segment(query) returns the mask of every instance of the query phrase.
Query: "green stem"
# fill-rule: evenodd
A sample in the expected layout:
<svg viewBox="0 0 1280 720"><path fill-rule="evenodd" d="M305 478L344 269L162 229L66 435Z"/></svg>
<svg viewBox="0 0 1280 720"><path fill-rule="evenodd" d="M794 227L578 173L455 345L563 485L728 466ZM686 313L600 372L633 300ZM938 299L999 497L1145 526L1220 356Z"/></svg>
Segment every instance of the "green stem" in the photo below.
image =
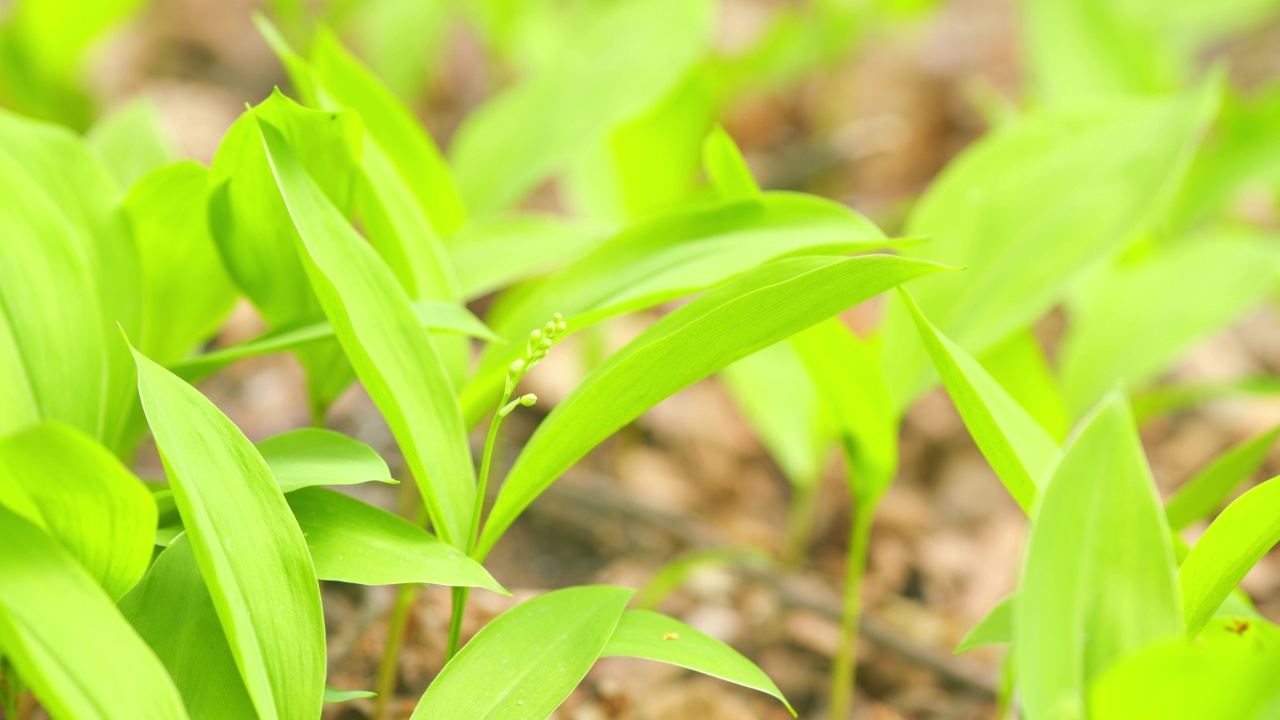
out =
<svg viewBox="0 0 1280 720"><path fill-rule="evenodd" d="M4 658L0 657L0 699L3 703L3 708L5 712L5 717L16 718L18 701L22 691L20 681L15 672Z"/></svg>
<svg viewBox="0 0 1280 720"><path fill-rule="evenodd" d="M830 717L834 720L846 720L852 707L852 699L856 678L856 646L859 621L862 609L861 594L862 580L866 567L871 526L874 515L874 503L858 502L852 522L847 560L840 642L832 673L831 706Z"/></svg>
<svg viewBox="0 0 1280 720"><path fill-rule="evenodd" d="M804 485L794 485L789 504L787 519L787 533L782 558L783 562L790 566L800 566L804 562L812 536L814 520L819 492L820 478L814 478L812 482Z"/></svg>
<svg viewBox="0 0 1280 720"><path fill-rule="evenodd" d="M398 679L398 661L404 641L408 615L416 595L417 586L410 584L399 585L396 604L388 626L387 644L379 665L376 684L376 696L374 702L373 720L384 720L388 706L395 693Z"/></svg>

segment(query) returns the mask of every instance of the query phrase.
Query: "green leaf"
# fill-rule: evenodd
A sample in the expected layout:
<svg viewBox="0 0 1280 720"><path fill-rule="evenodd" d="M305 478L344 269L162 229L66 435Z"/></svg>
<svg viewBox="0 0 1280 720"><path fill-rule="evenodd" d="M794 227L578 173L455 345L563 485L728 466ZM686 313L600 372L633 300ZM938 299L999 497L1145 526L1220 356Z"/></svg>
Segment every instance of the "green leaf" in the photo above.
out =
<svg viewBox="0 0 1280 720"><path fill-rule="evenodd" d="M1221 79L1215 77L1191 93L1165 100L1114 104L1105 108L1033 115L1003 127L971 146L941 175L917 205L904 231L907 236L933 236L924 254L937 261L970 270L918 284L912 291L924 313L940 331L977 357L1013 333L1030 326L1062 298L1074 281L1092 266L1114 257L1164 211L1204 130L1215 112ZM906 339L915 333L910 312L900 302L889 303L883 332L890 387L900 410L929 386L931 375L919 347Z"/></svg>
<svg viewBox="0 0 1280 720"><path fill-rule="evenodd" d="M467 207L481 216L513 205L567 161L576 152L617 125L640 114L671 90L708 45L712 19L712 4L703 0L631 0L614 4L599 12L557 47L557 56L530 78L497 95L471 115L457 131L451 150L458 186Z"/></svg>
<svg viewBox="0 0 1280 720"><path fill-rule="evenodd" d="M390 513L340 493L320 488L307 488L287 494L286 498L305 536L319 579L371 585L411 583L426 583L454 586L480 587L506 594L505 590L493 580L483 567L456 548L439 540L421 528Z"/></svg>
<svg viewBox="0 0 1280 720"><path fill-rule="evenodd" d="M1146 261L1117 267L1090 282L1071 307L1071 321L1059 353L1064 388L1072 413L1077 416L1097 401L1116 380L1137 386L1155 377L1196 342L1221 329L1261 303L1265 295L1273 289L1280 266L1280 252L1272 239L1236 233L1220 233L1195 242L1181 244L1158 251Z"/></svg>
<svg viewBox="0 0 1280 720"><path fill-rule="evenodd" d="M153 170L177 160L177 154L163 126L155 103L149 98L141 97L121 105L97 120L86 135L86 142L111 172L121 187L130 187L140 178Z"/></svg>
<svg viewBox="0 0 1280 720"><path fill-rule="evenodd" d="M685 668L768 694L779 700L795 716L795 711L776 686L755 664L730 647L672 618L653 612L642 610L629 610L623 614L600 657L632 657L653 660Z"/></svg>
<svg viewBox="0 0 1280 720"><path fill-rule="evenodd" d="M901 291L901 298L914 319L921 339L958 411L975 442L1011 495L1030 516L1044 480L1043 473L1057 451L1057 445L1041 426L996 382L976 360L935 328L906 291Z"/></svg>
<svg viewBox="0 0 1280 720"><path fill-rule="evenodd" d="M1178 384L1149 390L1137 396L1134 402L1135 414L1141 423L1154 417L1180 411L1210 401L1225 397L1244 396L1271 396L1280 394L1280 377L1269 375L1256 375L1214 382Z"/></svg>
<svg viewBox="0 0 1280 720"><path fill-rule="evenodd" d="M277 435L257 443L258 451L266 462L282 492L288 493L296 489L319 485L347 485L373 481L395 483L385 462L369 445L334 431L317 428L303 428Z"/></svg>
<svg viewBox="0 0 1280 720"><path fill-rule="evenodd" d="M1179 569L1179 577L1189 636L1194 637L1247 573L1280 539L1280 482L1273 478L1250 490L1231 503L1213 522L1192 548Z"/></svg>
<svg viewBox="0 0 1280 720"><path fill-rule="evenodd" d="M371 691L353 690L344 691L329 687L325 687L324 700L325 703L339 703L346 702L357 699L363 699L376 697L377 693Z"/></svg>
<svg viewBox="0 0 1280 720"><path fill-rule="evenodd" d="M440 538L458 547L465 543L475 492L475 477L461 411L434 343L418 322L408 298L388 268L317 187L277 129L264 119L260 126L261 139L267 149L277 181L299 233L298 253L307 261L307 271L343 347L374 402L385 415L418 484L432 522Z"/></svg>
<svg viewBox="0 0 1280 720"><path fill-rule="evenodd" d="M163 720L187 718L181 698L155 655L126 623L110 599L72 557L35 525L0 505L0 642L6 656L52 717L121 720L137 718Z"/></svg>
<svg viewBox="0 0 1280 720"><path fill-rule="evenodd" d="M728 200L754 197L760 193L760 189L736 144L723 127L717 125L706 137L703 147L704 166L712 185L722 199Z"/></svg>
<svg viewBox="0 0 1280 720"><path fill-rule="evenodd" d="M955 650L956 654L967 652L978 647L1011 642L1014 634L1013 629L1013 617L1015 598L1011 596L1000 601L966 636Z"/></svg>
<svg viewBox="0 0 1280 720"><path fill-rule="evenodd" d="M901 283L943 268L935 264L879 255L850 258L806 257L773 262L717 287L661 319L595 370L542 424L514 463L484 529L476 557L483 557L511 523L543 490L594 446L663 399L731 363Z"/></svg>
<svg viewBox="0 0 1280 720"><path fill-rule="evenodd" d="M178 508L229 643L258 715L268 719L312 718L319 714L325 671L325 636L319 589L302 534L265 461L239 429L195 389L134 350L142 405L156 440Z"/></svg>
<svg viewBox="0 0 1280 720"><path fill-rule="evenodd" d="M241 720L255 716L254 708L220 622L213 600L202 576L189 537L178 537L160 553L142 581L119 604L120 610L157 655L180 692L186 707L193 717L203 720Z"/></svg>
<svg viewBox="0 0 1280 720"><path fill-rule="evenodd" d="M1175 531L1183 529L1192 523L1208 516L1222 504L1234 488L1260 468L1280 434L1280 424L1221 454L1187 481L1166 503L1166 512L1170 526Z"/></svg>
<svg viewBox="0 0 1280 720"><path fill-rule="evenodd" d="M1116 390L1078 428L1047 475L1051 478L1038 506L1038 514L1029 539L1021 584L1014 602L1014 660L1025 714L1031 718L1083 718L1089 683L1116 662L1148 646L1181 636L1182 627L1170 535L1127 403Z"/></svg>
<svg viewBox="0 0 1280 720"><path fill-rule="evenodd" d="M457 273L462 297L472 300L515 283L557 270L568 262L580 256L612 233L612 226L605 223L570 219L549 215L524 213L515 215L475 220L449 239L448 250Z"/></svg>
<svg viewBox="0 0 1280 720"><path fill-rule="evenodd" d="M335 338L333 326L326 320L295 328L271 331L242 343L170 363L168 368L188 381L203 377L230 363L249 357L295 349ZM456 333L495 342L505 342L467 309L456 304L427 300L414 300L412 306L424 327L435 331Z"/></svg>
<svg viewBox="0 0 1280 720"><path fill-rule="evenodd" d="M979 360L982 365L1011 397L1019 403L1056 442L1061 442L1069 432L1070 424L1060 383L1034 332L1028 328L1014 333L984 353Z"/></svg>
<svg viewBox="0 0 1280 720"><path fill-rule="evenodd" d="M150 562L157 519L157 505L144 485L101 444L72 427L54 423L41 423L0 439L0 502L42 527L68 551L103 588L113 600L120 598L141 578ZM40 517L36 518L23 511L16 495L28 499Z"/></svg>
<svg viewBox="0 0 1280 720"><path fill-rule="evenodd" d="M550 592L521 604L490 622L448 663L427 690L412 715L415 720L448 717L482 720L544 720L558 707L588 672L608 643L633 592L622 588L603 586L585 586Z"/></svg>
<svg viewBox="0 0 1280 720"><path fill-rule="evenodd" d="M138 245L143 277L143 320L138 339L140 350L163 364L179 359L214 335L233 307L238 293L223 267L209 230L205 197L209 172L196 162L183 161L161 167L143 176L130 190L124 202L124 210Z"/></svg>

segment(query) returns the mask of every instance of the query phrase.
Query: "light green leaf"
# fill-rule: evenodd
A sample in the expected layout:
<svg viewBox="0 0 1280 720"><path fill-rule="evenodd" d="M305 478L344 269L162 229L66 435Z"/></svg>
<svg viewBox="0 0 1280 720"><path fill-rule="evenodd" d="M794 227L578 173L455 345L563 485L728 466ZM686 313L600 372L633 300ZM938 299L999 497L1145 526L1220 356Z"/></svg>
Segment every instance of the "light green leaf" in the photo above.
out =
<svg viewBox="0 0 1280 720"><path fill-rule="evenodd" d="M1234 488L1260 468L1280 434L1280 424L1221 454L1184 484L1166 503L1166 512L1170 526L1174 530L1181 530L1196 521L1206 517L1216 510L1230 494Z"/></svg>
<svg viewBox="0 0 1280 720"><path fill-rule="evenodd" d="M268 467L249 440L197 390L135 351L140 396L180 513L230 646L259 717L270 719L313 718L319 713L325 673L325 636L318 585L301 531Z"/></svg>
<svg viewBox="0 0 1280 720"><path fill-rule="evenodd" d="M515 215L481 219L471 222L449 240L448 250L457 273L462 297L472 300L520 281L529 279L557 269L586 252L613 232L612 226L606 223L562 218L558 216L524 213Z"/></svg>
<svg viewBox="0 0 1280 720"><path fill-rule="evenodd" d="M1073 282L1090 267L1114 257L1164 211L1217 104L1220 81L1216 76L1191 93L1164 100L1113 104L1105 108L1034 115L999 129L966 150L931 187L914 210L904 234L934 237L922 254L937 261L970 270L918 284L912 291L921 308L939 330L976 357L1015 332L1030 326L1062 298ZM884 339L891 392L900 411L926 389L932 376L920 347L907 339L915 333L910 313L901 303L891 302L885 316Z"/></svg>
<svg viewBox="0 0 1280 720"><path fill-rule="evenodd" d="M1186 616L1186 625L1189 636L1194 637L1247 573L1280 539L1280 482L1273 478L1250 490L1230 504L1213 522L1192 548L1179 569L1179 579Z"/></svg>
<svg viewBox="0 0 1280 720"><path fill-rule="evenodd" d="M1280 377L1269 375L1257 375L1212 382L1176 384L1146 391L1135 398L1134 405L1135 414L1141 423L1155 417L1180 411L1216 399L1238 396L1272 396L1280 394Z"/></svg>
<svg viewBox="0 0 1280 720"><path fill-rule="evenodd" d="M395 483L385 462L369 445L334 431L317 428L302 428L277 435L257 443L258 452L267 463L275 480L283 492L287 493L300 488L321 485L347 485L373 481Z"/></svg>
<svg viewBox="0 0 1280 720"><path fill-rule="evenodd" d="M1225 326L1259 304L1274 287L1280 267L1280 248L1272 239L1237 233L1223 233L1157 251L1148 261L1121 265L1088 283L1071 308L1071 322L1060 349L1060 363L1065 393L1073 415L1078 416L1101 397L1116 380L1137 386L1159 374L1193 344Z"/></svg>
<svg viewBox="0 0 1280 720"><path fill-rule="evenodd" d="M125 103L99 118L86 134L86 142L111 172L121 187L130 187L140 178L153 170L177 160L177 154L163 126L154 102L150 98L142 97Z"/></svg>
<svg viewBox="0 0 1280 720"><path fill-rule="evenodd" d="M632 657L653 660L685 668L768 694L779 700L795 716L795 711L776 686L755 664L730 647L672 618L653 612L642 610L630 610L623 614L600 657Z"/></svg>
<svg viewBox="0 0 1280 720"><path fill-rule="evenodd" d="M167 720L187 718L181 699L158 659L127 623L102 589L61 546L33 524L0 505L0 642L6 656L52 717L94 720Z"/></svg>
<svg viewBox="0 0 1280 720"><path fill-rule="evenodd" d="M1029 328L1015 332L985 352L980 359L981 364L1011 397L1021 405L1056 442L1061 442L1069 432L1070 424L1060 383L1034 332Z"/></svg>
<svg viewBox="0 0 1280 720"><path fill-rule="evenodd" d="M439 540L421 528L390 513L340 493L320 488L308 488L287 494L286 498L305 536L319 579L371 585L411 583L426 583L454 586L480 587L506 594L481 565L454 547Z"/></svg>
<svg viewBox="0 0 1280 720"><path fill-rule="evenodd" d="M285 138L265 118L260 125L261 139L267 149L277 181L299 233L298 253L307 261L307 271L343 347L374 402L385 415L418 484L434 527L442 540L459 547L465 542L475 491L475 479L466 432L458 402L432 339L421 327L408 298L389 269L318 188L295 157Z"/></svg>
<svg viewBox="0 0 1280 720"><path fill-rule="evenodd" d="M481 720L544 720L559 706L587 673L608 643L633 592L622 588L603 586L584 586L555 591L522 603L489 623L448 663L427 690L412 715L415 720L454 717Z"/></svg>
<svg viewBox="0 0 1280 720"><path fill-rule="evenodd" d="M176 360L214 335L233 307L237 292L223 267L209 230L205 197L208 184L208 171L196 162L183 161L161 167L143 176L130 190L124 202L124 209L139 249L143 279L143 320L138 339L140 350L163 364Z"/></svg>
<svg viewBox="0 0 1280 720"><path fill-rule="evenodd" d="M1021 584L1014 603L1014 659L1025 715L1030 718L1084 718L1087 689L1092 681L1116 662L1154 644L1181 636L1182 626L1170 535L1128 406L1119 391L1114 391L1078 428L1046 475L1050 477L1029 540Z"/></svg>
<svg viewBox="0 0 1280 720"><path fill-rule="evenodd" d="M1057 445L1041 426L997 383L975 359L933 326L905 290L899 296L914 319L921 339L958 411L975 442L1013 498L1030 516L1045 479L1042 475L1057 451Z"/></svg>
<svg viewBox="0 0 1280 720"><path fill-rule="evenodd" d="M592 15L587 26L578 28L567 42L559 43L557 57L528 79L497 95L471 115L458 130L451 150L458 186L467 207L480 216L511 206L562 165L577 151L622 122L635 117L674 88L691 64L703 53L709 40L713 6L704 0L626 0Z"/></svg>
<svg viewBox="0 0 1280 720"><path fill-rule="evenodd" d="M736 144L723 127L717 125L706 137L703 147L703 160L709 180L722 199L729 200L753 197L760 193L760 189Z"/></svg>
<svg viewBox="0 0 1280 720"><path fill-rule="evenodd" d="M731 363L901 283L943 268L935 264L880 255L849 258L807 257L787 259L768 264L717 287L661 319L595 370L542 424L521 453L506 480L482 534L477 557L483 557L511 523L543 490L594 446L663 399Z"/></svg>
<svg viewBox="0 0 1280 720"><path fill-rule="evenodd" d="M1013 636L1013 613L1015 598L1011 596L1000 601L966 636L955 650L956 654L967 652L978 647L995 644L1011 643Z"/></svg>
<svg viewBox="0 0 1280 720"><path fill-rule="evenodd" d="M179 536L159 554L144 578L119 604L120 610L157 655L180 692L186 707L193 717L203 720L241 720L255 716L254 707L240 674L208 589L199 569L191 543L186 536Z"/></svg>
<svg viewBox="0 0 1280 720"><path fill-rule="evenodd" d="M370 691L352 690L344 691L326 686L324 696L324 703L339 703L346 702L357 699L363 699L376 697L377 693Z"/></svg>
<svg viewBox="0 0 1280 720"><path fill-rule="evenodd" d="M150 562L157 519L157 506L146 487L97 441L72 427L54 423L41 423L0 439L0 502L41 526L68 551L105 590L112 600L120 598L140 579ZM33 518L17 504L19 497L28 499L40 518Z"/></svg>

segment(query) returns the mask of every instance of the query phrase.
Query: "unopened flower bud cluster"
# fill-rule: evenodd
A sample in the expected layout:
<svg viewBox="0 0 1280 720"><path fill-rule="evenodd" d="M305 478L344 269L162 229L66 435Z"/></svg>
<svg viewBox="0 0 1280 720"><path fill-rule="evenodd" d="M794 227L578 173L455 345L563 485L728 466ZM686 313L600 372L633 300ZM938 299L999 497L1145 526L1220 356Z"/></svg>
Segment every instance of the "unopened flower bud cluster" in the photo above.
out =
<svg viewBox="0 0 1280 720"><path fill-rule="evenodd" d="M510 397L521 377L546 356L553 345L567 330L567 324L560 313L556 313L543 327L532 331L526 343L526 350L524 358L514 360L508 367L504 397ZM532 406L538 401L534 394L525 394L505 404L499 411L499 417L506 417L517 405Z"/></svg>

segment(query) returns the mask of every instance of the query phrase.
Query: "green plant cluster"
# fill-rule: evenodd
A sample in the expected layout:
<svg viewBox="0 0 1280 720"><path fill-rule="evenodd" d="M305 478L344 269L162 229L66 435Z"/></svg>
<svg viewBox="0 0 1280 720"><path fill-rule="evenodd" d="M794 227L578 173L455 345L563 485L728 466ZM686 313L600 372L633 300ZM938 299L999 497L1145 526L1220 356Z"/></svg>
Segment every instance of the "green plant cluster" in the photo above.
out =
<svg viewBox="0 0 1280 720"><path fill-rule="evenodd" d="M471 589L505 593L483 562L525 508L592 449L668 396L717 373L794 487L789 560L803 558L817 482L834 447L843 453L853 505L842 646L832 675L831 716L848 716L860 589L876 506L897 473L899 424L919 397L941 382L993 470L1032 522L1018 590L975 629L962 648L1008 643L1004 705L1031 720L1280 717L1280 633L1236 586L1280 537L1280 486L1269 480L1222 507L1280 436L1280 426L1226 452L1162 504L1137 435L1142 422L1226 392L1275 389L1264 377L1209 387L1156 386L1189 347L1255 308L1275 289L1280 257L1274 236L1232 218L1231 201L1245 185L1280 181L1279 91L1239 97L1219 70L1195 73L1200 48L1256 19L1269 4L1252 0L1151 10L1152 1L1026 0L1028 103L991 112L993 131L958 156L914 206L898 240L847 207L811 195L762 190L717 118L742 97L823 67L872 29L922 10L916 3L816 1L803 12L781 14L755 47L730 58L713 50L711 0L544 3L456 2L432 12L468 14L490 50L519 74L465 119L445 156L400 99L428 79L396 73L387 86L326 29L308 33L302 4L274 2L281 29L261 17L258 25L291 77L293 100L278 91L245 111L227 132L210 167L175 159L151 107L137 103L98 120L87 133L0 110L0 708L22 718L36 701L54 718L319 718L323 704L371 695L326 688L325 623L318 580L402 587L377 688L379 704L395 691L396 653L413 587L425 582L454 588L446 665L418 702L413 718L548 718L601 657L628 656L678 665L786 700L771 680L738 652L611 586L562 588L516 605L462 644L461 626ZM51 20L66 2L21 2L1 34L0 98L27 113L74 124L88 112L70 69L91 38L138 3L101 3L67 27ZM304 366L314 425L253 443L192 384L240 358L291 351ZM561 339L618 317L684 299L614 353L585 359L586 375L547 415L501 479L491 478L501 420L538 400L519 384ZM422 505L412 522L326 487L396 480L374 449L322 426L331 402L358 380L387 421ZM377 14L350 7L382 67L410 54L395 23L431 4L382 2ZM253 340L205 352L239 298L249 300L271 329ZM853 334L837 315L883 293L884 321L868 338ZM163 460L166 480L138 479L129 462L148 431ZM518 209L533 191L555 180L571 212L557 216ZM1055 311L1067 325L1051 359L1034 329ZM478 464L468 438L491 417ZM1217 514L1193 545L1178 532ZM693 563L679 560L661 581L668 590ZM483 320L467 303L494 295Z"/></svg>

